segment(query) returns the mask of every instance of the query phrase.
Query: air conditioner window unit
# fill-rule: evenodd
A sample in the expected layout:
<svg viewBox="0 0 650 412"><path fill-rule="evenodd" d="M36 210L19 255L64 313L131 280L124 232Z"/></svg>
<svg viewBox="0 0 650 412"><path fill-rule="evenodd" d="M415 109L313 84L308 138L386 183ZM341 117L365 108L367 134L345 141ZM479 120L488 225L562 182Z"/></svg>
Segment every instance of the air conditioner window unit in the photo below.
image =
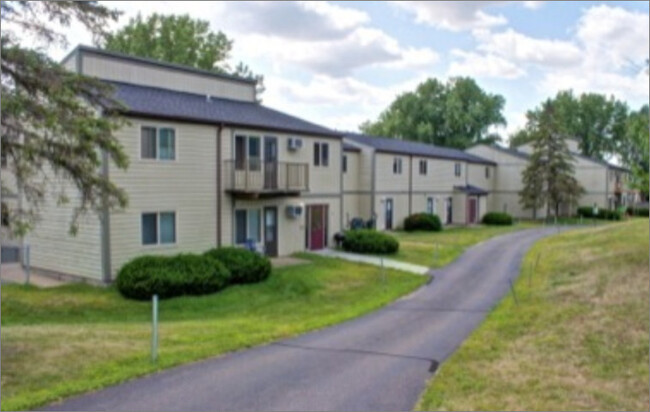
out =
<svg viewBox="0 0 650 412"><path fill-rule="evenodd" d="M295 219L303 215L303 207L299 205L290 205L286 207L286 214L288 218Z"/></svg>
<svg viewBox="0 0 650 412"><path fill-rule="evenodd" d="M298 150L301 148L303 143L301 138L291 137L288 141L288 146L289 150L294 151Z"/></svg>

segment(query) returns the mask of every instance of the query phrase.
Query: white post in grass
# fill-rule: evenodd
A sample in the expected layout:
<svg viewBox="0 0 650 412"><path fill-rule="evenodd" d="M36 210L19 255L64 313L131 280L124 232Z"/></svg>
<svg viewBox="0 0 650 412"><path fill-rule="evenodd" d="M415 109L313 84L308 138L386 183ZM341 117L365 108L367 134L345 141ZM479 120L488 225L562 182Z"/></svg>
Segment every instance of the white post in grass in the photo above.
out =
<svg viewBox="0 0 650 412"><path fill-rule="evenodd" d="M158 295L152 295L152 333L151 350L151 354L152 362L155 363L157 359L158 339Z"/></svg>
<svg viewBox="0 0 650 412"><path fill-rule="evenodd" d="M384 259L382 256L380 260L381 262L381 266L382 280L384 288L384 292L386 289L386 275L384 263Z"/></svg>
<svg viewBox="0 0 650 412"><path fill-rule="evenodd" d="M24 245L23 252L23 262L25 273L25 284L28 285L30 284L30 246L28 243Z"/></svg>

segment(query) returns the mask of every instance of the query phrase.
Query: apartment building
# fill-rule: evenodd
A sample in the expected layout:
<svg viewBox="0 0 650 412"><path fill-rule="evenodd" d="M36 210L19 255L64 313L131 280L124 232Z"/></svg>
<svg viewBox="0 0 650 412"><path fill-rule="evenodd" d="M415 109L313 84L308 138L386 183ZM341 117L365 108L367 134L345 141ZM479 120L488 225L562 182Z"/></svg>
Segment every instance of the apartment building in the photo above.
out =
<svg viewBox="0 0 650 412"><path fill-rule="evenodd" d="M488 199L494 185L495 163L463 151L420 143L366 135L347 133L344 138L343 181L344 215L346 226L355 216L365 220L374 219L379 230L401 229L405 217L418 212L436 213L445 224L476 224L488 210Z"/></svg>
<svg viewBox="0 0 650 412"><path fill-rule="evenodd" d="M579 201L579 205L590 206L595 206L606 209L613 209L621 206L634 205L638 200L638 193L629 187L630 174L629 170L613 164L579 154L578 141L568 138L568 145L574 161L575 177L585 190ZM519 201L519 193L523 188L522 175L528 164L530 155L533 151L532 145L528 144L514 149L506 148L499 146L478 145L468 149L467 152L496 163L496 177L488 206L490 210L506 212L520 218L533 218L533 210L524 210ZM574 213L573 206L566 204L561 206L560 214L567 215ZM536 217L545 218L548 210L544 207L537 210Z"/></svg>
<svg viewBox="0 0 650 412"><path fill-rule="evenodd" d="M115 133L130 160L129 170L120 170L106 159L102 169L113 182L127 192L130 204L123 210L105 211L83 217L76 237L66 235L77 197L71 185L60 182L73 201L63 206L50 199L43 205L41 221L25 240L31 247L31 266L44 272L70 275L102 282L111 282L123 264L138 255L198 252L224 245L251 245L270 256L286 255L299 251L325 248L342 226L342 136L337 132L266 107L257 102L254 81L80 46L64 59L63 65L70 70L103 79L114 87L115 95L124 105L129 124Z"/></svg>

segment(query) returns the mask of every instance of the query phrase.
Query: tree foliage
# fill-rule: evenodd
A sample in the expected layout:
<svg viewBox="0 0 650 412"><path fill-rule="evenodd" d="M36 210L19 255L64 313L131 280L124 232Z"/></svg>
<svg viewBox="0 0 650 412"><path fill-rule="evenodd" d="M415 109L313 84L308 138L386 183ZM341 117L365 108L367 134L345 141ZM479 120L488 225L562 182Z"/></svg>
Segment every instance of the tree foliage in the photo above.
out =
<svg viewBox="0 0 650 412"><path fill-rule="evenodd" d="M23 234L30 229L38 218L39 208L47 196L54 196L59 204L71 201L69 192L63 190L64 184L71 184L79 191L79 200L75 199L74 213L71 217L71 232L75 231L79 216L89 211L107 207L124 207L127 202L126 194L112 183L100 170L104 156L119 168L127 168L128 160L113 132L123 125L125 121L118 115L119 103L112 99L112 89L98 80L69 72L41 52L23 47L20 43L20 36L30 34L46 45L66 40L50 25L67 26L74 20L79 21L96 36L101 36L108 21L117 18L117 12L92 2L60 1L29 2L25 1L3 2L1 6L2 17L1 62L2 75L1 82L2 101L1 106L1 151L6 167L3 171L2 196L15 195L18 188L22 192L23 200L6 207L11 227L16 234ZM16 178L17 185L7 186L6 172Z"/></svg>
<svg viewBox="0 0 650 412"><path fill-rule="evenodd" d="M233 46L233 41L220 31L216 32L211 31L209 21L194 19L187 15L167 15L155 13L144 19L139 13L135 18L131 18L127 25L113 33L108 34L103 42L99 42L101 46L108 50L184 65L223 74L230 74L249 79L256 80L258 97L264 91L263 76L254 74L247 65L240 63L233 69L228 65L227 61Z"/></svg>
<svg viewBox="0 0 650 412"><path fill-rule="evenodd" d="M411 140L464 149L478 143L493 143L500 140L498 136L490 133L492 127L507 124L503 115L505 100L502 96L488 93L481 89L473 79L460 77L451 79L446 84L434 79L430 79L420 84L415 91L402 94L383 112L375 122L366 122L359 127L368 134Z"/></svg>
<svg viewBox="0 0 650 412"><path fill-rule="evenodd" d="M520 194L520 202L525 209L532 209L534 218L538 209L546 205L549 212L553 208L555 215L559 215L561 204L575 206L584 190L574 176L575 169L573 164L574 160L570 152L558 118L563 115L557 113L552 101L548 101L543 104L542 112L535 120L532 144L533 150L527 167L524 171L522 179L524 186Z"/></svg>
<svg viewBox="0 0 650 412"><path fill-rule="evenodd" d="M650 163L649 158L650 120L649 108L647 104L638 111L631 113L626 122L626 135L624 141L625 145L621 151L621 158L624 164L628 165L633 170L633 179L632 183L634 188L641 191L647 199L649 188L649 171Z"/></svg>
<svg viewBox="0 0 650 412"><path fill-rule="evenodd" d="M614 98L595 93L589 93L575 96L572 91L562 91L549 101L553 104L558 133L578 140L581 154L590 157L605 160L615 154L619 153L625 144L626 122L628 115L628 108L625 103ZM510 146L515 147L530 142L535 138L536 132L535 128L540 124L540 119L543 115L545 104L527 112L527 126L511 137Z"/></svg>

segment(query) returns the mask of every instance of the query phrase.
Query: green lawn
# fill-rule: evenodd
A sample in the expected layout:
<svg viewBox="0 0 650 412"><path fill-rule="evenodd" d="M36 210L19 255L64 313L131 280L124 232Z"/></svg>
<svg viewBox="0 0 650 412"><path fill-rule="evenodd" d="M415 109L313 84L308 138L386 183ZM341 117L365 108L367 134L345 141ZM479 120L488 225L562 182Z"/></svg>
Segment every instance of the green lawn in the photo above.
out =
<svg viewBox="0 0 650 412"><path fill-rule="evenodd" d="M391 233L400 241L400 248L398 253L389 257L398 260L434 268L443 267L455 260L468 248L492 237L518 230L539 227L539 223L520 222L512 226L486 226L480 225L476 226L444 228L442 232L408 232L398 231Z"/></svg>
<svg viewBox="0 0 650 412"><path fill-rule="evenodd" d="M547 238L537 243L525 257L522 273L515 286L519 301L517 306L510 294L489 314L487 319L443 366L430 382L418 406L418 410L649 410L649 362L649 219L635 219L621 224L578 230ZM540 256L537 270L530 270Z"/></svg>
<svg viewBox="0 0 650 412"><path fill-rule="evenodd" d="M158 365L150 363L150 303L125 300L114 290L81 285L69 285L53 289L41 289L16 285L2 285L2 367L1 376L2 410L28 409L71 395L95 389L176 365L288 337L353 318L376 309L419 287L428 278L389 270L385 286L378 268L308 255L300 255L310 260L309 264L274 270L269 280L260 284L231 287L220 293L203 297L183 297L160 302L160 348Z"/></svg>

